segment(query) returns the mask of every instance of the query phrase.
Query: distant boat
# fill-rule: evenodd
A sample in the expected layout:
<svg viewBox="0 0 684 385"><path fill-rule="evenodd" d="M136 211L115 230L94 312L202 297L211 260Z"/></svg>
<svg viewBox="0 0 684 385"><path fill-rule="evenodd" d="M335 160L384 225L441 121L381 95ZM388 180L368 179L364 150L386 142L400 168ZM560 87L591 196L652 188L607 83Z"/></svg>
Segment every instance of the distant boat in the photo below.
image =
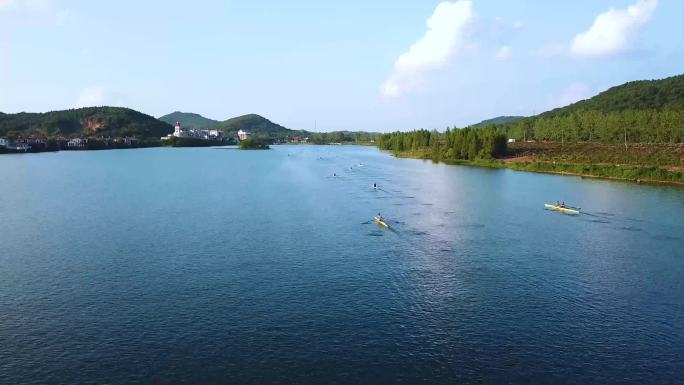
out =
<svg viewBox="0 0 684 385"><path fill-rule="evenodd" d="M389 228L390 226L381 218L377 216L374 217L376 223L381 226L386 227L384 228Z"/></svg>
<svg viewBox="0 0 684 385"><path fill-rule="evenodd" d="M550 204L545 204L544 207L548 210L552 210L560 212L564 214L575 215L579 215L581 210L581 208L574 207L562 205Z"/></svg>

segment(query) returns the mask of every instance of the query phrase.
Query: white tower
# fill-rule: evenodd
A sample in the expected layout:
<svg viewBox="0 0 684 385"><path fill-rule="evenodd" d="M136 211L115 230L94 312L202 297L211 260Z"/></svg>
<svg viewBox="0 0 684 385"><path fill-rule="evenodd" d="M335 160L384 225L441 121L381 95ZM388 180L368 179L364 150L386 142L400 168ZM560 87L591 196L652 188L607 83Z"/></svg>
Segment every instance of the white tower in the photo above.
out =
<svg viewBox="0 0 684 385"><path fill-rule="evenodd" d="M180 122L176 122L174 134L172 134L176 137L181 137L182 135L182 130Z"/></svg>

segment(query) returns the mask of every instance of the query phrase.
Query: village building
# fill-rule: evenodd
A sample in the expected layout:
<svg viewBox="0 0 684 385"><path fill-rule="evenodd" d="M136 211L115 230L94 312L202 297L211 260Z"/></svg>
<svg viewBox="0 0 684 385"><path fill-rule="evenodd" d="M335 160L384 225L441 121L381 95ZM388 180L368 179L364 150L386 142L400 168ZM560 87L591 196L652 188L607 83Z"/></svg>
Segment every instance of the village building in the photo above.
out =
<svg viewBox="0 0 684 385"><path fill-rule="evenodd" d="M250 134L248 132L241 130L239 130L237 134L240 141L246 140L249 136Z"/></svg>
<svg viewBox="0 0 684 385"><path fill-rule="evenodd" d="M8 150L19 151L28 151L31 147L26 140L13 140L6 138L0 138L0 147L4 147Z"/></svg>
<svg viewBox="0 0 684 385"><path fill-rule="evenodd" d="M215 129L187 129L183 128L180 122L176 122L173 133L161 138L163 140L169 140L173 138L189 138L209 140L223 140L223 132L219 130Z"/></svg>
<svg viewBox="0 0 684 385"><path fill-rule="evenodd" d="M67 148L72 149L79 149L86 148L88 143L88 139L77 138L73 139L72 139L67 142Z"/></svg>

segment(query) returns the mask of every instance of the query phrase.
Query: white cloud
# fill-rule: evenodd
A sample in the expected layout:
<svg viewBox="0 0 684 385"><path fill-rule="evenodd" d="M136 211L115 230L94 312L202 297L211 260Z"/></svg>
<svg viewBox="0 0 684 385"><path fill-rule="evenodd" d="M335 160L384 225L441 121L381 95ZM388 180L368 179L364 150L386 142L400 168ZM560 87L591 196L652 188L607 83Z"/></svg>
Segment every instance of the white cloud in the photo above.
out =
<svg viewBox="0 0 684 385"><path fill-rule="evenodd" d="M604 56L617 54L627 51L632 45L632 40L643 25L650 21L658 5L658 0L638 0L636 3L623 10L617 10L612 8L598 16L591 27L585 32L578 34L571 43L570 52L579 56Z"/></svg>
<svg viewBox="0 0 684 385"><path fill-rule="evenodd" d="M504 61L508 59L512 56L512 48L509 46L503 46L498 50L494 56L496 60Z"/></svg>
<svg viewBox="0 0 684 385"><path fill-rule="evenodd" d="M105 104L106 100L105 91L103 87L99 86L92 86L82 90L78 98L77 107L84 107L101 106Z"/></svg>
<svg viewBox="0 0 684 385"><path fill-rule="evenodd" d="M588 98L591 96L591 91L590 87L585 84L581 83L573 83L563 90L551 103L551 107L555 108L559 107L563 107Z"/></svg>
<svg viewBox="0 0 684 385"><path fill-rule="evenodd" d="M438 4L432 15L427 21L428 28L423 37L411 46L408 51L400 56L395 63L394 71L381 86L381 94L387 97L398 97L416 89L421 85L427 73L444 67L451 58L466 48L467 44L466 40L468 27L474 17L471 0L458 0L453 2L445 1Z"/></svg>

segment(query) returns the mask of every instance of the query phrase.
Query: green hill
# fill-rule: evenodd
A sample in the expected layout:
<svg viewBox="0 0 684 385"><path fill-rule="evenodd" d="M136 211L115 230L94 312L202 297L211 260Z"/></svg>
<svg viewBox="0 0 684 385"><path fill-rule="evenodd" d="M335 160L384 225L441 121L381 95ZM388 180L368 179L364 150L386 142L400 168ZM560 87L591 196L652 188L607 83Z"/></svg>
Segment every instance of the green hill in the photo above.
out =
<svg viewBox="0 0 684 385"><path fill-rule="evenodd" d="M112 107L89 107L83 108L42 113L32 113L0 114L0 136L9 135L29 135L74 137L78 136L117 137L132 136L142 138L158 138L174 131L172 126L153 117L128 108Z"/></svg>
<svg viewBox="0 0 684 385"><path fill-rule="evenodd" d="M523 116L500 116L490 119L484 120L476 124L472 125L472 127L485 127L491 125L501 125L514 122L526 118Z"/></svg>
<svg viewBox="0 0 684 385"><path fill-rule="evenodd" d="M202 129L212 127L218 123L219 121L207 118L201 115L194 113L186 113L178 111L165 115L158 119L174 126L176 122L180 122L182 126L187 128L194 129Z"/></svg>
<svg viewBox="0 0 684 385"><path fill-rule="evenodd" d="M651 80L635 81L611 88L589 99L523 119L505 125L508 136L515 139L615 143L623 142L660 143L684 143L684 74L659 80Z"/></svg>
<svg viewBox="0 0 684 385"><path fill-rule="evenodd" d="M213 127L224 131L227 136L235 136L239 130L247 131L252 134L271 137L272 138L282 138L289 135L300 135L306 133L303 131L297 131L286 128L263 117L255 114L248 114L223 121L218 123Z"/></svg>
<svg viewBox="0 0 684 385"><path fill-rule="evenodd" d="M658 80L645 80L629 82L619 86L613 87L591 98L577 102L568 106L552 110L542 114L542 116L550 116L585 110L590 110L604 112L618 112L628 110L680 110L684 109L684 74Z"/></svg>

